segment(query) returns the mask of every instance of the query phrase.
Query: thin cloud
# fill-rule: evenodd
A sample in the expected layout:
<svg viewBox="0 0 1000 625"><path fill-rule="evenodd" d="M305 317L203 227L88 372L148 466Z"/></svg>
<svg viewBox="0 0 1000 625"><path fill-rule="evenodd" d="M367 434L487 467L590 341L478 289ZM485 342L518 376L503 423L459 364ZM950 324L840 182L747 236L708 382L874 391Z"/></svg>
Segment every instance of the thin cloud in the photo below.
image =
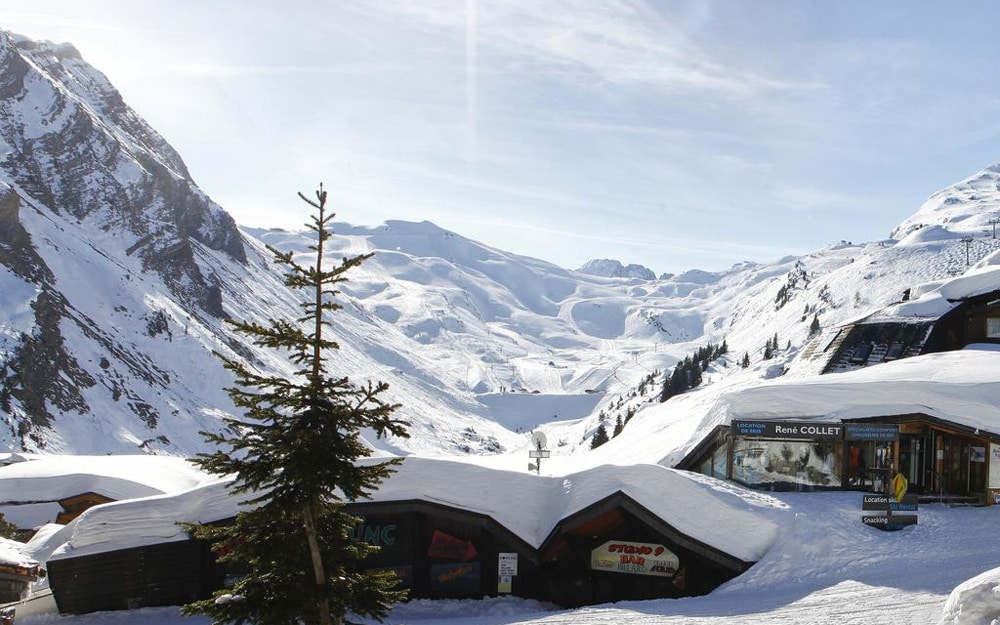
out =
<svg viewBox="0 0 1000 625"><path fill-rule="evenodd" d="M398 71L402 70L402 65L363 65L359 64L345 65L320 65L294 64L270 65L258 64L248 65L204 63L168 64L167 70L180 74L198 77L211 77L216 78L299 74L306 75L315 74L334 75L356 75L363 76L382 71Z"/></svg>
<svg viewBox="0 0 1000 625"><path fill-rule="evenodd" d="M21 27L25 25L30 26L58 27L70 30L85 30L126 33L143 33L164 32L161 28L149 28L129 26L114 22L70 17L63 15L48 13L31 13L17 12L4 14L4 20L8 23L16 23Z"/></svg>
<svg viewBox="0 0 1000 625"><path fill-rule="evenodd" d="M530 59L538 64L535 69L566 79L596 77L608 83L641 84L663 88L675 88L746 94L763 90L817 88L816 84L789 81L723 65L712 59L688 37L641 1L619 3L612 7L602 2L537 2L533 0L519 0L501 3L478 3L477 8L477 41L479 45L492 47L512 56ZM440 0L415 3L386 2L380 5L383 10L457 32L465 32L464 12L455 11L453 2Z"/></svg>
<svg viewBox="0 0 1000 625"><path fill-rule="evenodd" d="M862 210L867 211L870 207L870 199L836 191L803 185L796 186L783 186L776 189L775 196L779 201L790 209L804 211L838 211L846 209Z"/></svg>

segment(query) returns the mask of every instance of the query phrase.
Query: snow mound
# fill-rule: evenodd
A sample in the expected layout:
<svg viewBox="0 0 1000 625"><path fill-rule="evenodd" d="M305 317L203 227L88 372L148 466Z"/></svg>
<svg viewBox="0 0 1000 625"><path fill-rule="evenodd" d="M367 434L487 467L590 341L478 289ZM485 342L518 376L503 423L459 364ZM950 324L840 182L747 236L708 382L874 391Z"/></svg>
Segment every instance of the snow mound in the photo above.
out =
<svg viewBox="0 0 1000 625"><path fill-rule="evenodd" d="M953 590L943 607L941 625L995 625L1000 624L1000 567L985 572L962 583Z"/></svg>

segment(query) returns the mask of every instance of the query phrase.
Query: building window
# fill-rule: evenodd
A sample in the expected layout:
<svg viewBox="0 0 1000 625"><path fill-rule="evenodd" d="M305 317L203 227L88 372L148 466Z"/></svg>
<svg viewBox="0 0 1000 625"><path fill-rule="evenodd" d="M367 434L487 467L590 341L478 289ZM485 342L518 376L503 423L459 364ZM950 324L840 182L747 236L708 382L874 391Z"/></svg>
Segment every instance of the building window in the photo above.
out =
<svg viewBox="0 0 1000 625"><path fill-rule="evenodd" d="M987 338L1000 339L1000 318L990 317L986 319L986 334Z"/></svg>

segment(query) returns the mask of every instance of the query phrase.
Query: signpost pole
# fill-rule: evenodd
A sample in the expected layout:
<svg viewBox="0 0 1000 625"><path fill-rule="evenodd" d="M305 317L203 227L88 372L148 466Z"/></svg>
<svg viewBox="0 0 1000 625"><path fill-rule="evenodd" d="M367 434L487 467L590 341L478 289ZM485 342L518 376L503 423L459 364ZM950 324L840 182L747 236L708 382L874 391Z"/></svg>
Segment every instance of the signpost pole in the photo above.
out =
<svg viewBox="0 0 1000 625"><path fill-rule="evenodd" d="M533 432L531 438L533 444L535 449L529 450L528 454L530 459L535 459L535 464L529 464L529 470L534 467L536 475L540 475L541 459L550 457L550 451L544 448L547 442L545 435L541 432Z"/></svg>

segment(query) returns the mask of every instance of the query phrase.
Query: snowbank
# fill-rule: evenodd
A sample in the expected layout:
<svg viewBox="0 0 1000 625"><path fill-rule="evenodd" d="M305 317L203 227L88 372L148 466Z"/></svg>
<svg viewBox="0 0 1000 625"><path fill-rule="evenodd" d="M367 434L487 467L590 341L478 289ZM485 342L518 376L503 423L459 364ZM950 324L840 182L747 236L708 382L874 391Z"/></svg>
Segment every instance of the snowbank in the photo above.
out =
<svg viewBox="0 0 1000 625"><path fill-rule="evenodd" d="M1000 622L1000 567L985 572L964 582L956 587L949 596L942 611L942 625L995 625Z"/></svg>

